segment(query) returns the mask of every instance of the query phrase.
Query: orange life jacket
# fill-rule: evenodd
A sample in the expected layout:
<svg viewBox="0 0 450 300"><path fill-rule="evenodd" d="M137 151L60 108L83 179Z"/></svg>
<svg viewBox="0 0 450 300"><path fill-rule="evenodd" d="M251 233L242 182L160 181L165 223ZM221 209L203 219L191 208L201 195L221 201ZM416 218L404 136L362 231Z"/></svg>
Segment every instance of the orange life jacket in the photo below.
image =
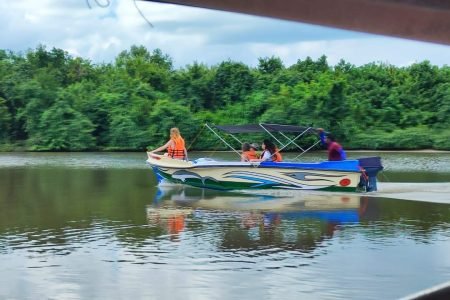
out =
<svg viewBox="0 0 450 300"><path fill-rule="evenodd" d="M185 143L183 138L179 137L177 138L172 138L173 143L174 141L175 147L172 147L170 144L169 147L167 148L168 154L168 156L177 159L185 159Z"/></svg>
<svg viewBox="0 0 450 300"><path fill-rule="evenodd" d="M282 162L282 157L278 149L279 148L274 149L277 151L272 155L272 161L275 162Z"/></svg>
<svg viewBox="0 0 450 300"><path fill-rule="evenodd" d="M276 152L270 156L272 162L280 162L282 161L282 157L280 153L277 151L279 151L278 148L275 148ZM269 150L265 150L264 151L263 153L261 157L265 156L264 155L264 152L266 152L270 153Z"/></svg>
<svg viewBox="0 0 450 300"><path fill-rule="evenodd" d="M247 158L249 160L255 159L259 159L259 155L257 154L255 150L251 150L247 151L244 151L243 153Z"/></svg>

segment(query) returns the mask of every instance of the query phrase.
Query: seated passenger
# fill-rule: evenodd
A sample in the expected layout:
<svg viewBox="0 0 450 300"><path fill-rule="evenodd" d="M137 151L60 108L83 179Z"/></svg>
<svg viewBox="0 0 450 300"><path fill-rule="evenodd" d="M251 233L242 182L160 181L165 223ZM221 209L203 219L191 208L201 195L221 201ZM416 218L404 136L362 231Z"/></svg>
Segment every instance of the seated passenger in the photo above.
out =
<svg viewBox="0 0 450 300"><path fill-rule="evenodd" d="M256 152L254 147L253 147L248 143L244 143L243 142L242 147L241 161L250 161L259 158Z"/></svg>
<svg viewBox="0 0 450 300"><path fill-rule="evenodd" d="M258 152L259 148L258 144L256 143L251 143L250 146L250 150L255 152L256 158L257 159L261 158L260 157L260 153Z"/></svg>
<svg viewBox="0 0 450 300"><path fill-rule="evenodd" d="M174 159L177 159L188 160L187 151L185 147L185 142L183 138L181 137L180 132L178 128L171 128L170 131L170 140L164 145L154 150L150 151L152 153L158 152L167 149L167 153L164 155L166 155Z"/></svg>
<svg viewBox="0 0 450 300"><path fill-rule="evenodd" d="M261 159L255 159L251 161L265 161L280 162L282 161L282 157L274 143L267 139L265 139L262 144L261 146L263 150L262 154Z"/></svg>

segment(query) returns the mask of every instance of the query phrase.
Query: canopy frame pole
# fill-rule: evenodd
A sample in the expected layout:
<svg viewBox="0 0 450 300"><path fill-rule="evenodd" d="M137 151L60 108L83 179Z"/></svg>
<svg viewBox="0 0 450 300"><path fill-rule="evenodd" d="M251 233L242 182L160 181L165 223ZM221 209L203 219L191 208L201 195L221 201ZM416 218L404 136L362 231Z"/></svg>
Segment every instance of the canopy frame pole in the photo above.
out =
<svg viewBox="0 0 450 300"><path fill-rule="evenodd" d="M318 140L311 146L294 158L294 160L296 160L305 153L315 146L322 141L320 139Z"/></svg>
<svg viewBox="0 0 450 300"><path fill-rule="evenodd" d="M237 154L238 154L239 157L241 157L241 154L236 150L226 141L218 134L206 123L205 122L205 127L206 127L215 135L225 144L230 148Z"/></svg>
<svg viewBox="0 0 450 300"><path fill-rule="evenodd" d="M302 135L306 132L304 132L298 136L296 137L292 140L287 136L281 132L278 132L289 141L294 144L297 148L304 152L305 150L300 146L296 143L295 142L296 138L297 140ZM307 131L309 129L308 127Z"/></svg>
<svg viewBox="0 0 450 300"><path fill-rule="evenodd" d="M295 158L295 159L300 156L313 147L317 144L320 140L307 149L305 150L295 143L295 141L311 129L311 127L309 127L298 135L293 139L292 140L279 131L277 132L279 133L283 136L289 140L290 141L286 144L285 145L281 142L273 135L261 124L258 124L281 145L282 145L272 156L284 149L289 145L293 143L299 148L303 151L300 155Z"/></svg>
<svg viewBox="0 0 450 300"><path fill-rule="evenodd" d="M308 150L304 150L299 146L295 143L295 139L296 140L306 133L307 132L308 132L311 127L308 127L307 129L302 132L293 139L292 140L287 137L286 137L289 141L284 147L280 148L279 152L285 148L290 144L293 143L303 151L302 153L306 152Z"/></svg>
<svg viewBox="0 0 450 300"><path fill-rule="evenodd" d="M230 133L227 134L233 138L242 145L243 144L237 137Z"/></svg>
<svg viewBox="0 0 450 300"><path fill-rule="evenodd" d="M295 143L295 139L296 140L309 131L313 127L308 127L308 128L298 135L293 139L291 140L287 137L286 138L291 141L290 142L285 145L286 146L278 150L278 152L284 149L287 146L292 143L293 143L299 148L304 151L294 158L294 160L296 160L305 153L315 146L321 141L320 139L315 142L315 143L305 150L303 149Z"/></svg>
<svg viewBox="0 0 450 300"><path fill-rule="evenodd" d="M265 131L279 143L282 147L283 148L285 148L284 144L280 141L268 130L264 127L262 123L259 123L259 126Z"/></svg>

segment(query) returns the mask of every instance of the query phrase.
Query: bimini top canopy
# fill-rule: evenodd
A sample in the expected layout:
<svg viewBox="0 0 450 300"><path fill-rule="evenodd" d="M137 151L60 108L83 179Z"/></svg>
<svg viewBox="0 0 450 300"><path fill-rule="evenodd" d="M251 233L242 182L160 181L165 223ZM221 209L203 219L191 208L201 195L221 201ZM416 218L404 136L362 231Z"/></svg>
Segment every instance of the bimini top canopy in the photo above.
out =
<svg viewBox="0 0 450 300"><path fill-rule="evenodd" d="M311 127L291 125L271 124L262 123L258 124L238 125L214 125L210 126L206 122L205 126L225 144L240 156L241 154L235 149L223 138L213 128L226 133L242 145L244 143L232 134L245 133L268 133L273 139L277 141L280 146L278 152L282 150L292 143L294 145L303 152L294 159L296 159L320 142L320 139L316 141L313 145L306 149L304 149L294 141L307 133L314 134L318 133L317 129ZM273 133L275 133L282 136L287 142L280 141ZM288 137L285 133L294 133L296 137L292 138Z"/></svg>
<svg viewBox="0 0 450 300"><path fill-rule="evenodd" d="M249 133L272 132L295 133L302 133L306 131L310 131L310 132L315 134L316 130L310 127L302 126L290 125L270 124L263 123L259 124L237 125L215 125L214 127L224 132L232 134L243 133Z"/></svg>

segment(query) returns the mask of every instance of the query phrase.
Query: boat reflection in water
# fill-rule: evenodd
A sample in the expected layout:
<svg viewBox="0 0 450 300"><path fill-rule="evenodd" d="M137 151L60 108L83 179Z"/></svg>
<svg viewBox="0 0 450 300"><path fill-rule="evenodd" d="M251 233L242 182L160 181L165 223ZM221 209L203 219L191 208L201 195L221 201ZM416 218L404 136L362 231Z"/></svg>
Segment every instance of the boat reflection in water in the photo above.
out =
<svg viewBox="0 0 450 300"><path fill-rule="evenodd" d="M214 230L221 239L218 243L223 250L241 250L264 249L275 247L281 249L293 249L306 251L314 249L324 241L331 238L342 224L358 223L367 206L367 198L356 194L323 193L273 190L274 191L258 191L258 194L246 193L224 192L178 185L160 186L154 204L147 206L147 217L150 225L159 227L162 233L172 235L171 240L177 239L180 233L187 227L186 223L192 222L193 226L189 226L189 231L202 230ZM210 228L205 228L204 224L208 224ZM199 222L203 226L196 226Z"/></svg>

